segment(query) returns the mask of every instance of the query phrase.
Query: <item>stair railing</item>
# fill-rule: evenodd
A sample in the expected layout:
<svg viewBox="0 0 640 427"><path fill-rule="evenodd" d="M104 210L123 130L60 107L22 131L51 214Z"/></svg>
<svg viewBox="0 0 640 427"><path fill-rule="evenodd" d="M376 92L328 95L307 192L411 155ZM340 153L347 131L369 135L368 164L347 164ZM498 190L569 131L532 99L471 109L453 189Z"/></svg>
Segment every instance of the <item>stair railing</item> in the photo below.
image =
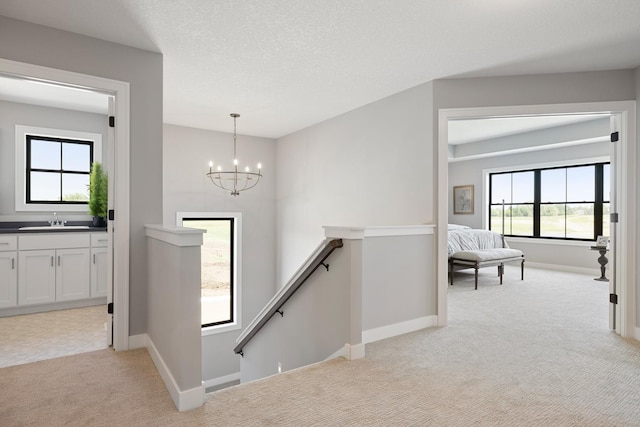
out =
<svg viewBox="0 0 640 427"><path fill-rule="evenodd" d="M283 314L282 307L320 266L325 267L329 272L329 265L325 261L335 249L343 247L343 243L341 239L327 239L321 243L287 284L287 285L281 288L257 316L253 320L238 338L234 352L243 356L243 349L246 345L267 323L275 313Z"/></svg>

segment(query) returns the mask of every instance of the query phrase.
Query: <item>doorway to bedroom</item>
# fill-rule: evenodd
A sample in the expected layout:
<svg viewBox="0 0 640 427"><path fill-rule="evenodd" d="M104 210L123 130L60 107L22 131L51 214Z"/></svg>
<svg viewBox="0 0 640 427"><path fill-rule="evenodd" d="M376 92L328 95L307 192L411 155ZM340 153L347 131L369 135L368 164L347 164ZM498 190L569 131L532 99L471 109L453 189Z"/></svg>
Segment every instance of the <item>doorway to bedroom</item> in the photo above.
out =
<svg viewBox="0 0 640 427"><path fill-rule="evenodd" d="M440 120L441 135L443 123L447 125L445 141L440 140L441 149L446 146L447 159L446 164L449 179L446 191L447 223L483 229L497 228L496 217L492 220L489 205L491 198L490 174L511 170L529 170L542 167L559 168L563 166L578 167L582 164L607 164L611 159L610 135L612 122L620 123L620 116L607 109L601 113L581 114L569 111L540 114L523 114L524 107L511 109L502 107L500 114L487 114L487 109L481 109L474 115L467 110L458 115L449 113L447 122ZM540 239L509 237L505 239L511 247L521 249L526 255L525 279L527 283L535 281L553 283L557 277L561 285L569 289L568 283L587 283L593 290L594 303L585 302L585 306L594 308L591 318L600 325L614 324L613 328L620 332L620 310L607 315L609 303L609 284L592 280L600 276L598 253L591 250L597 236L592 236L566 240L560 238ZM592 230L594 215L582 207L576 211L573 201L564 200L565 211L555 213L564 220L563 233L575 222L575 217L590 218ZM455 286L447 289L450 301L448 319L453 322L459 311L452 305L465 285L467 274L458 271ZM456 209L453 188L470 189L472 207L464 212ZM479 291L487 287L500 286L494 268L481 269ZM520 284L519 266L506 267L504 284L516 287ZM508 225L512 227L512 220L524 220L533 226L533 218L516 218L527 215L515 210L507 214ZM627 190L623 172L618 171L612 178L618 180L619 192L625 194ZM549 302L553 306L567 299L561 295L554 295ZM593 185L573 179L578 188ZM606 213L600 212L604 228L608 226ZM610 262L620 263L620 259L610 261L606 274L613 274ZM516 234L508 226L505 235ZM473 291L473 270L466 270L472 272L470 283ZM471 292L468 298L482 298ZM498 227L498 233L502 234L502 227ZM444 189L440 188L442 201ZM444 286L440 279L440 290ZM539 300L539 294L532 302ZM552 218L544 218L547 222Z"/></svg>

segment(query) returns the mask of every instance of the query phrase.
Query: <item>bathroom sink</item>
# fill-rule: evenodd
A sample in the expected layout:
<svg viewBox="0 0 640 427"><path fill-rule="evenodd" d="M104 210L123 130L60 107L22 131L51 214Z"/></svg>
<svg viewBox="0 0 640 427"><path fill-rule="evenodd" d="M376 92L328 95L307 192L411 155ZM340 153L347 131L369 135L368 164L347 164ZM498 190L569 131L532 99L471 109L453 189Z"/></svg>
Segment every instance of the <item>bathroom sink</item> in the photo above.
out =
<svg viewBox="0 0 640 427"><path fill-rule="evenodd" d="M76 226L72 225L70 226L29 226L21 227L17 230L29 231L27 230L40 230L53 231L72 230L85 229L89 229L89 226L84 226L80 225Z"/></svg>

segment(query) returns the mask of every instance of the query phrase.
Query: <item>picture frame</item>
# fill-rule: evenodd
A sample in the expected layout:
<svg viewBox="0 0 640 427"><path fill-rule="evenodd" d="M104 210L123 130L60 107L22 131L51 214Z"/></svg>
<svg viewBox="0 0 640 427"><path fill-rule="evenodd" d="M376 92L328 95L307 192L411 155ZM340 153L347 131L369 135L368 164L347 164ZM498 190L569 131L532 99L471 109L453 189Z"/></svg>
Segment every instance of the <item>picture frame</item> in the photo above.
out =
<svg viewBox="0 0 640 427"><path fill-rule="evenodd" d="M596 243L596 247L607 247L609 242L609 237L607 236L597 236Z"/></svg>
<svg viewBox="0 0 640 427"><path fill-rule="evenodd" d="M474 214L474 185L463 185L459 186L453 186L453 196L454 214Z"/></svg>

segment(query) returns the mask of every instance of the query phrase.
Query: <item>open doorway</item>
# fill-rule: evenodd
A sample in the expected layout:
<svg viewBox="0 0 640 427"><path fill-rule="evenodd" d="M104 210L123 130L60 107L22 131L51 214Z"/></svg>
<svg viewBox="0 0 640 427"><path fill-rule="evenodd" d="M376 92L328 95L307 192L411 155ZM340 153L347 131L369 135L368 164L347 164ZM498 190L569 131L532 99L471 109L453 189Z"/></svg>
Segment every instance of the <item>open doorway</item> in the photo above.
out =
<svg viewBox="0 0 640 427"><path fill-rule="evenodd" d="M634 136L635 128L634 117L635 111L632 103L620 102L616 103L596 103L588 104L485 108L452 110L441 110L439 120L439 151L438 168L441 175L447 176L449 171L449 149L448 124L449 120L494 117L548 115L584 114L596 112L600 114L609 114L615 118L609 121L621 131L618 149L612 159L617 165L613 176L617 185L612 192L612 198L618 202L617 210L621 218L624 212L628 219L632 219L635 206L635 184L630 178L635 167L635 152L633 146L627 142L626 135ZM632 221L620 221L616 227L618 237L614 243L617 256L611 261L615 266L615 276L612 282L612 292L618 295L617 311L612 307L611 323L617 332L624 336L632 333L633 317L633 300L625 296L632 295L635 272L635 268L632 262L625 262L626 259L635 259L635 248L633 242L635 227ZM447 259L439 254L446 254L447 224L450 220L449 215L451 183L441 184L438 191L439 208L438 289L438 312L442 314L439 324L447 324ZM480 191L478 206L486 205L487 191ZM487 208L484 218L479 220L479 226L488 224L489 217Z"/></svg>
<svg viewBox="0 0 640 427"><path fill-rule="evenodd" d="M107 229L106 250L106 265L107 287L110 291L112 299L112 311L115 315L113 326L113 346L115 350L127 350L129 346L129 308L128 304L129 292L129 141L129 85L123 82L6 60L0 59L0 73L15 79L27 80L50 86L60 86L88 92L98 93L114 99L113 109L108 113L112 118L107 129L107 138L114 142L107 147L108 173L113 179L109 179L109 209L119 208L116 228L115 221L109 221ZM103 251L95 253L97 258L102 256ZM86 261L91 262L93 252ZM114 127L110 126L115 122L119 125Z"/></svg>
<svg viewBox="0 0 640 427"><path fill-rule="evenodd" d="M100 204L106 214L107 199L99 199L89 185L98 170L113 170L108 161L109 145L108 118L109 96L99 92L0 73L0 119L4 137L2 164L3 172L12 176L2 180L3 201L0 211L0 232L7 245L2 248L4 261L11 261L11 268L2 269L2 301L0 305L0 332L3 344L0 367L106 348L111 344L106 326L108 290L107 252L108 240L106 225L94 225L89 212L91 205Z"/></svg>

